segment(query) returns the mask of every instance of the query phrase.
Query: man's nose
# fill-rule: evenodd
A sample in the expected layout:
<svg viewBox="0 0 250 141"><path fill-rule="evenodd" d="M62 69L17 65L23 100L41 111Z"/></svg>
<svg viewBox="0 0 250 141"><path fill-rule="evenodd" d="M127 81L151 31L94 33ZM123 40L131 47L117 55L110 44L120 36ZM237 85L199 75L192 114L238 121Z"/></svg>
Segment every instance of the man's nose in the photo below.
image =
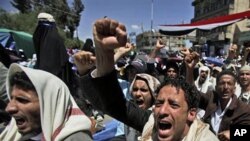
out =
<svg viewBox="0 0 250 141"><path fill-rule="evenodd" d="M169 113L169 109L170 105L169 105L165 103L164 103L160 108L159 114L162 115L168 115Z"/></svg>
<svg viewBox="0 0 250 141"><path fill-rule="evenodd" d="M13 114L17 112L17 106L15 101L14 100L10 100L5 110L7 112L10 114Z"/></svg>
<svg viewBox="0 0 250 141"><path fill-rule="evenodd" d="M229 88L229 84L226 83L224 86L227 90Z"/></svg>
<svg viewBox="0 0 250 141"><path fill-rule="evenodd" d="M139 90L135 91L135 95L136 97L140 97L142 94L141 95L141 90L137 89Z"/></svg>

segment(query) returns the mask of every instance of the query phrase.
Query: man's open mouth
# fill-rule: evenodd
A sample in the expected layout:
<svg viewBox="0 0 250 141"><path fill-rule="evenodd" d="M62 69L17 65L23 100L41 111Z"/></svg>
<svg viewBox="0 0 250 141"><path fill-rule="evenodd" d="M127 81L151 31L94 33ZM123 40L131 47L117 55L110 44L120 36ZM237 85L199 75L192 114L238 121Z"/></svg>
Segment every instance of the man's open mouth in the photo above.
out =
<svg viewBox="0 0 250 141"><path fill-rule="evenodd" d="M172 124L168 122L159 122L158 125L159 125L159 129L164 130L170 129L172 126Z"/></svg>
<svg viewBox="0 0 250 141"><path fill-rule="evenodd" d="M137 99L136 102L137 105L141 105L145 103L144 102L142 99Z"/></svg>

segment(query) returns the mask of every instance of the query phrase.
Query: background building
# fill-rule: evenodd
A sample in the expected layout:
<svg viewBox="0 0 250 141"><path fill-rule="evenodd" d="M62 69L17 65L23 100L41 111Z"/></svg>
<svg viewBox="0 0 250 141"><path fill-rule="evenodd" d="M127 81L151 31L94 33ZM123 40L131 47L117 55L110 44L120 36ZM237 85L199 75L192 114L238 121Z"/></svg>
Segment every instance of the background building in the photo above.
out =
<svg viewBox="0 0 250 141"><path fill-rule="evenodd" d="M185 46L185 41L187 36L186 35L182 36L172 36L164 35L158 32L154 32L149 31L141 33L136 36L136 46L137 46L136 50L138 51L142 51L148 53L150 53L153 48L155 48L156 43L157 39L162 39L163 43L165 43L166 47L164 48L167 50L174 51L178 50L179 47L181 47Z"/></svg>
<svg viewBox="0 0 250 141"><path fill-rule="evenodd" d="M247 19L236 23L229 26L227 26L219 27L209 31L202 31L198 30L196 33L196 42L195 44L199 45L204 52L206 52L207 57L208 56L217 56L226 55L227 53L228 47L229 47L231 43L242 44L243 41L240 39L243 37L242 33L244 32L248 32L248 26L247 28L248 21ZM207 19L209 18L232 14L241 12L246 11L250 9L250 1L248 0L195 0L192 2L192 6L194 6L194 18L190 21L194 22Z"/></svg>

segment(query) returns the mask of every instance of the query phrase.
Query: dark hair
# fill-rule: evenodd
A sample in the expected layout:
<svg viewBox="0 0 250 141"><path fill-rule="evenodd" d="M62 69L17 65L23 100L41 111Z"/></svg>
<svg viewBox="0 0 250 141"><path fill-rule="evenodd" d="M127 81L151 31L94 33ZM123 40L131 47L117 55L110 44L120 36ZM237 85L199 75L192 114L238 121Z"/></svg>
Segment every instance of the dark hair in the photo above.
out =
<svg viewBox="0 0 250 141"><path fill-rule="evenodd" d="M218 74L216 78L216 83L217 85L220 79L223 75L229 75L233 77L234 78L234 82L236 82L236 77L234 73L230 70L224 70Z"/></svg>
<svg viewBox="0 0 250 141"><path fill-rule="evenodd" d="M177 73L178 75L179 73L179 68L178 64L174 61L167 60L169 61L166 62L166 69L164 70L168 71L168 69L173 68Z"/></svg>
<svg viewBox="0 0 250 141"><path fill-rule="evenodd" d="M18 72L14 74L10 79L10 85L12 88L15 84L18 88L25 90L31 90L36 91L36 90L30 79L28 77L24 72Z"/></svg>
<svg viewBox="0 0 250 141"><path fill-rule="evenodd" d="M91 52L92 53L95 55L95 48L94 48L92 39L88 38L88 40L87 38L82 48L82 50Z"/></svg>
<svg viewBox="0 0 250 141"><path fill-rule="evenodd" d="M160 85L156 91L157 95L161 89L165 86L169 85L174 87L178 90L182 89L184 91L184 95L188 105L188 109L195 108L197 108L199 104L200 99L200 95L199 92L194 85L192 85L186 82L186 79L183 77L178 77L175 79L166 78L162 84Z"/></svg>

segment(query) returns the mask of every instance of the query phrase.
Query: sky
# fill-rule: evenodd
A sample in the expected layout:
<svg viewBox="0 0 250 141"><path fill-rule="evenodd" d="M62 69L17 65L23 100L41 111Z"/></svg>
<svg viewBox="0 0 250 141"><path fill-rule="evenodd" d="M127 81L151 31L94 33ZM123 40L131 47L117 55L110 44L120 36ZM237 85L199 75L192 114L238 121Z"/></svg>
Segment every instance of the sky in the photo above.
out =
<svg viewBox="0 0 250 141"><path fill-rule="evenodd" d="M126 26L128 33L135 32L138 34L142 32L142 26L144 31L147 31L151 29L151 19L153 19L153 29L157 30L157 25L167 24L171 24L190 23L190 21L194 15L194 8L192 5L192 0L82 0L85 7L84 11L81 14L81 20L80 25L78 28L78 34L80 39L84 41L88 38L92 38L92 26L95 21L106 16L110 18L114 19L122 23ZM7 10L11 9L10 0L0 0L0 6ZM68 0L69 4L74 0ZM153 5L153 11L152 8L152 3Z"/></svg>

